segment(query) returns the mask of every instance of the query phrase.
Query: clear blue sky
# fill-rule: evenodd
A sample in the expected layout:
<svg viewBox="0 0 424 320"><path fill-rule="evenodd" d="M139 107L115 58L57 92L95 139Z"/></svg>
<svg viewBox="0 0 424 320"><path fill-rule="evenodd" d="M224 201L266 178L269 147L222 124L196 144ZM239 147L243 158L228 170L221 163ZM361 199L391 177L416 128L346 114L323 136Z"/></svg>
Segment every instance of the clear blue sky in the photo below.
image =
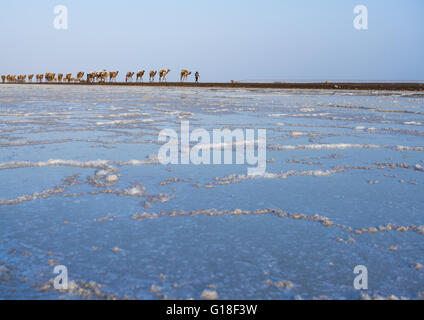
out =
<svg viewBox="0 0 424 320"><path fill-rule="evenodd" d="M168 76L168 80L176 80L182 67L201 72L201 81L258 80L293 79L310 80L424 80L424 0L246 0L168 0L150 1L128 0L113 1L107 0L0 0L0 74L93 71L101 69L129 71L169 68L173 70ZM367 5L369 12L369 30L360 32L353 27L354 7L360 4ZM53 29L54 5L67 5L69 12L69 30Z"/></svg>

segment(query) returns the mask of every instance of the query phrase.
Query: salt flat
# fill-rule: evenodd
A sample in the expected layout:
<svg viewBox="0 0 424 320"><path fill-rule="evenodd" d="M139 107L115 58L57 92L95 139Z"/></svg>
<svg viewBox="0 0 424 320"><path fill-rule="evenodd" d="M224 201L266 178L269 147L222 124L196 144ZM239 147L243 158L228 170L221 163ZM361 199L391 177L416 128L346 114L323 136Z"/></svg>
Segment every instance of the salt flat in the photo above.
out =
<svg viewBox="0 0 424 320"><path fill-rule="evenodd" d="M424 205L422 196L424 189L424 95L417 92L247 89L166 87L7 85L0 88L0 298L131 299L200 298L205 290L214 291L220 299L374 298L395 296L416 299L424 296ZM159 131L166 128L179 129L181 121L189 121L191 129L242 128L263 128L267 130L267 172L260 176L247 176L247 165L162 165L157 160ZM66 265L71 283L70 290L61 292L52 288L53 270L56 265ZM369 275L368 291L353 289L354 269L358 265L366 265Z"/></svg>

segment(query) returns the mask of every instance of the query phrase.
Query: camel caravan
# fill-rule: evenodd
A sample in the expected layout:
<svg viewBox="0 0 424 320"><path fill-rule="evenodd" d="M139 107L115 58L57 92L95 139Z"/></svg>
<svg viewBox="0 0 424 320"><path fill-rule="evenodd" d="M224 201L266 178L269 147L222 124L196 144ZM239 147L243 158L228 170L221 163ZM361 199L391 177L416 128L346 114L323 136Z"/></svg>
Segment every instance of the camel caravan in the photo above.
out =
<svg viewBox="0 0 424 320"><path fill-rule="evenodd" d="M47 72L43 74L13 75L1 75L1 79L2 83L32 83L35 75L35 83L43 83L41 82L49 83L98 83L115 82L120 71L110 71L103 70L95 72L88 72L86 73L81 71L76 74L75 77L70 73L62 74L64 73L55 73ZM158 71L152 69L149 73L149 82L155 82L155 78L158 73L158 81L167 83L166 76L172 71L169 69L162 69ZM143 82L143 77L146 71L144 70L139 70L136 72L127 72L125 75L125 82L133 82L134 75L136 75L136 82ZM187 81L192 72L186 69L183 69L180 74L180 81L183 82ZM195 72L195 81L197 84L199 77L199 73Z"/></svg>

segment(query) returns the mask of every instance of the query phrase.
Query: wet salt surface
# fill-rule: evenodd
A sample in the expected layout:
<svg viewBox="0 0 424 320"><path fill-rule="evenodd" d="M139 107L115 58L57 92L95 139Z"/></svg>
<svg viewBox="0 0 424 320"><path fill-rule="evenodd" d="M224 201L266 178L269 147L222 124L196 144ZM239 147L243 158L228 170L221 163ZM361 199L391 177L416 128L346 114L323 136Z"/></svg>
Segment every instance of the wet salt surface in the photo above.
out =
<svg viewBox="0 0 424 320"><path fill-rule="evenodd" d="M415 299L424 297L424 258L423 174L424 97L413 93L288 90L247 90L174 88L78 87L7 85L0 88L0 298L127 299L201 298L203 292L216 292L220 299L266 299L325 298L346 299L391 297ZM161 144L157 142L158 132L167 127L179 131L180 120L190 120L190 128L267 128L267 173L262 177L247 177L247 166L233 165L159 165L155 157ZM52 288L53 268L59 264L67 266L71 285L69 290L60 292ZM369 276L369 291L358 291L353 288L353 270L356 265L367 265Z"/></svg>

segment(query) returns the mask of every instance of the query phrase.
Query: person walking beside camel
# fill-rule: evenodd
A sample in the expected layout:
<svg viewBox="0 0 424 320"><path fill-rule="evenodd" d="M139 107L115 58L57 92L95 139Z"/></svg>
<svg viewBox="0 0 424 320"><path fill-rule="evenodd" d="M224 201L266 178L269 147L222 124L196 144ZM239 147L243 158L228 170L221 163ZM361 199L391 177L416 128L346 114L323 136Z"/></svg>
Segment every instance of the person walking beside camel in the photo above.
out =
<svg viewBox="0 0 424 320"><path fill-rule="evenodd" d="M195 82L198 83L199 77L199 75L200 77L199 72L196 71L195 76Z"/></svg>

